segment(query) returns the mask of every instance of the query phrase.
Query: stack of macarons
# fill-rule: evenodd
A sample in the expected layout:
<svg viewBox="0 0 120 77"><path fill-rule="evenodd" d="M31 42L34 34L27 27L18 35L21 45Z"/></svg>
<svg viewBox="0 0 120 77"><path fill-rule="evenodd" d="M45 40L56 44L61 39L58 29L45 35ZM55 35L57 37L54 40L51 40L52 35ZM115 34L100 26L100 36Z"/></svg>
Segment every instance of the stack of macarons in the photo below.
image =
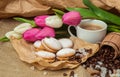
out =
<svg viewBox="0 0 120 77"><path fill-rule="evenodd" d="M73 42L68 38L63 38L58 40L58 39L52 37L48 38L47 37L41 40L42 41L39 40L34 42L33 46L36 48L34 49L38 52L35 52L35 54L43 59L44 61L49 62L54 62L57 57L57 60L68 60L69 58L70 57L74 55L75 55L75 50L71 47L73 47Z"/></svg>

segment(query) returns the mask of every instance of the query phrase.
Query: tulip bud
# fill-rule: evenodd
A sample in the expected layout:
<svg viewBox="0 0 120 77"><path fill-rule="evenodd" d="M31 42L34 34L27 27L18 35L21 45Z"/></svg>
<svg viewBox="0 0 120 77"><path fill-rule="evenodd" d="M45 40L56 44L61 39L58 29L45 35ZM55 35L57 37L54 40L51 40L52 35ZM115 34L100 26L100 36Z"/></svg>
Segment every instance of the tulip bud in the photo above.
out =
<svg viewBox="0 0 120 77"><path fill-rule="evenodd" d="M26 41L30 41L33 42L37 40L38 39L34 36L39 32L40 32L40 29L36 28L31 28L33 29L30 29L24 32L23 37Z"/></svg>
<svg viewBox="0 0 120 77"><path fill-rule="evenodd" d="M80 23L81 19L80 13L75 11L71 11L69 12L64 14L62 18L63 23L67 24L68 25L76 26Z"/></svg>
<svg viewBox="0 0 120 77"><path fill-rule="evenodd" d="M5 35L9 40L12 36L16 38L21 38L23 36L21 34L17 33L14 31L10 31L5 34Z"/></svg>
<svg viewBox="0 0 120 77"><path fill-rule="evenodd" d="M31 24L27 23L23 23L14 28L14 31L18 33L22 34L27 30L32 28Z"/></svg>
<svg viewBox="0 0 120 77"><path fill-rule="evenodd" d="M47 27L45 27L38 33L37 34L35 37L40 40L46 37L55 37L55 32L53 28Z"/></svg>
<svg viewBox="0 0 120 77"><path fill-rule="evenodd" d="M35 23L40 27L44 27L47 26L45 22L45 20L48 16L49 15L44 15L42 16L38 16L34 18Z"/></svg>
<svg viewBox="0 0 120 77"><path fill-rule="evenodd" d="M63 24L62 19L55 15L54 16L50 16L45 19L46 26L47 24L49 27L56 28L60 28L62 25Z"/></svg>

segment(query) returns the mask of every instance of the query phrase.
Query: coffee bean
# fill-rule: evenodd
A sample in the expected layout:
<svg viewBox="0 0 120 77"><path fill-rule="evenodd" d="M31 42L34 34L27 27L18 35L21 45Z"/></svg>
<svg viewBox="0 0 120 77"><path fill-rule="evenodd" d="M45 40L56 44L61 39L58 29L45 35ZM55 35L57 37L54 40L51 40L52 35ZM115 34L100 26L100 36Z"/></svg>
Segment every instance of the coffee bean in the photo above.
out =
<svg viewBox="0 0 120 77"><path fill-rule="evenodd" d="M90 61L95 62L98 60L95 58L94 58Z"/></svg>
<svg viewBox="0 0 120 77"><path fill-rule="evenodd" d="M71 71L69 77L74 77L74 71Z"/></svg>
<svg viewBox="0 0 120 77"><path fill-rule="evenodd" d="M68 74L67 73L63 73L63 76L67 76Z"/></svg>
<svg viewBox="0 0 120 77"><path fill-rule="evenodd" d="M120 62L119 60L115 60L114 63L115 64L119 64Z"/></svg>
<svg viewBox="0 0 120 77"><path fill-rule="evenodd" d="M101 69L99 68L95 68L95 70L101 71Z"/></svg>
<svg viewBox="0 0 120 77"><path fill-rule="evenodd" d="M83 56L79 53L76 53L75 55L75 59L79 59Z"/></svg>
<svg viewBox="0 0 120 77"><path fill-rule="evenodd" d="M92 49L86 49L84 50L90 54L92 54Z"/></svg>
<svg viewBox="0 0 120 77"><path fill-rule="evenodd" d="M77 62L81 63L83 61L81 59L77 59Z"/></svg>
<svg viewBox="0 0 120 77"><path fill-rule="evenodd" d="M108 64L108 65L110 69L113 65L111 63Z"/></svg>
<svg viewBox="0 0 120 77"><path fill-rule="evenodd" d="M91 76L94 77L100 77L100 73L92 73Z"/></svg>

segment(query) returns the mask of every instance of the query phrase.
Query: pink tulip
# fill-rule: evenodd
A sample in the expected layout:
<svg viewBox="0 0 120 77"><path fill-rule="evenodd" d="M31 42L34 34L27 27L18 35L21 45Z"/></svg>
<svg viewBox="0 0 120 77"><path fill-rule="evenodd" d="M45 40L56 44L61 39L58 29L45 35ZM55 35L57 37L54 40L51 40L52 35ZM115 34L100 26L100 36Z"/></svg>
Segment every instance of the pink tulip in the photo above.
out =
<svg viewBox="0 0 120 77"><path fill-rule="evenodd" d="M47 15L41 15L43 16L38 16L34 18L34 20L37 26L38 25L39 27L43 27L47 26L45 22L45 19L49 16Z"/></svg>
<svg viewBox="0 0 120 77"><path fill-rule="evenodd" d="M69 12L64 14L62 18L63 23L68 24L66 25L77 26L80 22L81 20L81 16L79 12L75 11L71 11Z"/></svg>
<svg viewBox="0 0 120 77"><path fill-rule="evenodd" d="M55 37L55 30L53 28L49 27L45 27L38 33L37 34L35 37L40 40L46 37Z"/></svg>
<svg viewBox="0 0 120 77"><path fill-rule="evenodd" d="M23 38L27 41L29 41L33 42L37 40L38 39L34 36L39 32L40 32L40 29L36 28L31 28L33 29L30 29L24 32L23 34Z"/></svg>

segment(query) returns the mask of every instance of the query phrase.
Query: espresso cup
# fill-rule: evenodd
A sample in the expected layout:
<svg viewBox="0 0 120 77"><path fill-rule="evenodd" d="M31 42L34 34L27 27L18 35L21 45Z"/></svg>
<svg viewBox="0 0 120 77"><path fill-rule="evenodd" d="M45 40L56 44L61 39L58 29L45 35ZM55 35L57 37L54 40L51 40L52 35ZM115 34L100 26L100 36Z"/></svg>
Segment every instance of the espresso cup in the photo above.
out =
<svg viewBox="0 0 120 77"><path fill-rule="evenodd" d="M106 34L107 30L107 24L104 22L100 20L92 19L83 19L80 23L79 25L75 26L69 26L68 28L68 32L71 36L75 36L71 31L70 29L71 27L75 27L77 37L82 39L83 40L84 40L91 43L97 43L102 41Z"/></svg>

